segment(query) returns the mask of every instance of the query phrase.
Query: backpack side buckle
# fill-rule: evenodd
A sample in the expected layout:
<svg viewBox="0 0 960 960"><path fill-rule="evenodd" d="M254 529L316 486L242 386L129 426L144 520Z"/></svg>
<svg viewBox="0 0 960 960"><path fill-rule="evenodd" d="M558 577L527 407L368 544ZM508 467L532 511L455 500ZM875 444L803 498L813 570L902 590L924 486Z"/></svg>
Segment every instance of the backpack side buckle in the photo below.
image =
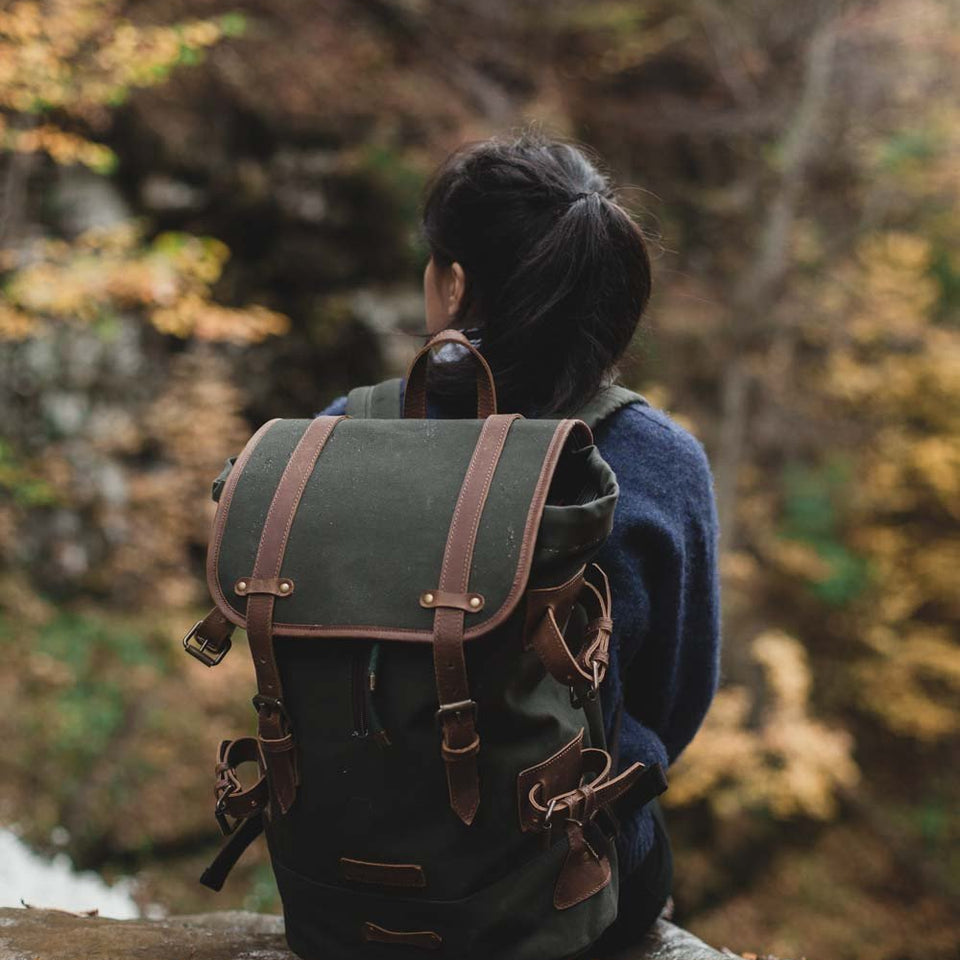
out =
<svg viewBox="0 0 960 960"><path fill-rule="evenodd" d="M205 620L201 619L197 621L183 638L182 643L183 649L190 655L208 667L216 666L223 660L231 648L232 644L231 638L228 634L220 645L216 645L209 639L203 636L199 631Z"/></svg>

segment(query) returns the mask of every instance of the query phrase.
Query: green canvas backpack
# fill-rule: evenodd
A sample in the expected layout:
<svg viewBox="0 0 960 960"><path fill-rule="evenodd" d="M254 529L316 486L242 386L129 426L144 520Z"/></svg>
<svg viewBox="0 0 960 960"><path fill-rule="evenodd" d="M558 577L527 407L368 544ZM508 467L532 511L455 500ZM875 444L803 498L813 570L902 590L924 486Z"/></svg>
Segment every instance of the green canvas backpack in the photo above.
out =
<svg viewBox="0 0 960 960"><path fill-rule="evenodd" d="M229 839L200 881L217 890L246 846L264 831L283 904L289 946L304 960L403 960L421 955L454 960L560 960L587 950L616 917L618 892L613 803L630 789L645 803L667 787L661 767L635 763L619 773L605 746L598 691L605 675L612 622L609 584L592 560L611 530L619 487L583 419L537 420L497 414L494 380L482 356L457 331L443 331L427 344L411 365L401 411L399 380L351 392L345 417L271 421L261 427L213 486L218 505L208 552L207 581L217 607L183 639L186 650L211 667L226 655L234 627L245 628L256 671L258 736L222 742L216 764L216 817ZM460 342L477 359L477 420L426 419L426 372L428 351L442 342ZM638 396L615 386L600 393L583 412L593 424ZM260 772L253 784L241 782L237 767L253 762Z"/></svg>

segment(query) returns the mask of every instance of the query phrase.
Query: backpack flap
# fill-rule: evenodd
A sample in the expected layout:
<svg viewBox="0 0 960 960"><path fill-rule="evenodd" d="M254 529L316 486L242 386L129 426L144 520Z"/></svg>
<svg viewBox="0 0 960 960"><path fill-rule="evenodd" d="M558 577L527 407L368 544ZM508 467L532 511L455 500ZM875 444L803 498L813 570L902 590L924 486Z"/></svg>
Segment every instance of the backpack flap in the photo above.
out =
<svg viewBox="0 0 960 960"><path fill-rule="evenodd" d="M302 490L283 545L279 576L268 585L252 579L260 542L279 518L268 518L281 477L311 420L274 420L264 425L248 443L227 479L218 505L207 561L208 584L219 611L232 623L246 628L247 594L268 589L277 596L272 629L276 635L304 637L350 637L431 643L435 612L430 606L440 582L445 549L461 489L483 425L483 420L367 420L347 418L337 424L308 475L302 477ZM589 429L580 421L515 420L510 426L479 521L470 569L464 641L481 636L507 620L530 583L557 583L578 571L609 534L618 492L613 473L594 448Z"/></svg>

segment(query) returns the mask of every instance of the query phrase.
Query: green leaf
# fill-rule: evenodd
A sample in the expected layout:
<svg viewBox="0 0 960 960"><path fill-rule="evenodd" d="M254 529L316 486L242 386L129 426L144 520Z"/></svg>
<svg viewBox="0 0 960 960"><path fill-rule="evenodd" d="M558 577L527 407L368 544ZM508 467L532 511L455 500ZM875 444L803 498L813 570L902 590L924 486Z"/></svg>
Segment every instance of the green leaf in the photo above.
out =
<svg viewBox="0 0 960 960"><path fill-rule="evenodd" d="M234 11L223 15L219 21L221 29L226 36L231 37L239 36L245 33L247 26L246 17L242 13Z"/></svg>
<svg viewBox="0 0 960 960"><path fill-rule="evenodd" d="M177 62L182 65L191 66L199 64L202 60L202 54L198 49L184 45L180 50Z"/></svg>

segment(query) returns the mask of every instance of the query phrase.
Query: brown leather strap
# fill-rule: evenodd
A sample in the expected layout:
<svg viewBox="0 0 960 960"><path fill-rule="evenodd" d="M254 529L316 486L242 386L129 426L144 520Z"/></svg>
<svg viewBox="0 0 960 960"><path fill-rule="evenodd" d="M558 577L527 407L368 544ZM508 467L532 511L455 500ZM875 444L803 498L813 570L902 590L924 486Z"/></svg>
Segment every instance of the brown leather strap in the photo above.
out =
<svg viewBox="0 0 960 960"><path fill-rule="evenodd" d="M433 633L433 653L442 733L441 754L446 764L449 794L451 807L465 824L472 824L480 802L477 758L480 742L476 727L476 705L470 695L463 645L465 610L455 607L437 607L435 615ZM474 548L481 518L494 473L510 429L518 415L491 415L484 423L462 485L450 525L437 591L441 593L467 594Z"/></svg>
<svg viewBox="0 0 960 960"><path fill-rule="evenodd" d="M553 607L559 626L565 627L574 604L582 591L586 567L581 567L572 577L563 583L555 586L528 589L525 594L524 650L532 647L532 635L542 619L548 607Z"/></svg>
<svg viewBox="0 0 960 960"><path fill-rule="evenodd" d="M542 832L548 844L554 840L556 826L562 826L569 846L554 890L554 906L562 911L586 899L611 882L611 867L606 847L594 846L588 838L589 824L602 809L611 816L610 806L626 793L639 794L636 801L640 806L666 790L666 781L659 763L647 766L637 762L614 777L614 760L604 749L582 748L583 733L582 729L577 736L546 760L521 772L517 780L521 830ZM594 829L591 834L597 843L601 837L600 832Z"/></svg>
<svg viewBox="0 0 960 960"><path fill-rule="evenodd" d="M568 647L558 624L552 607L548 607L540 623L532 635L532 644L545 668L558 682L571 687L578 683L586 682L592 684L593 680L592 672L585 671Z"/></svg>
<svg viewBox="0 0 960 960"><path fill-rule="evenodd" d="M200 883L212 890L219 891L233 867L246 849L260 834L264 829L262 812L244 820L236 831L232 833L214 860L201 875Z"/></svg>
<svg viewBox="0 0 960 960"><path fill-rule="evenodd" d="M209 667L219 664L231 648L231 638L234 626L220 611L216 606L202 619L197 621L182 641L185 651Z"/></svg>
<svg viewBox="0 0 960 960"><path fill-rule="evenodd" d="M466 348L477 363L477 417L482 420L496 413L496 392L493 374L485 359L464 334L458 330L448 329L440 332L430 339L414 358L408 370L404 396L403 418L426 418L427 411L426 367L429 355L434 348L443 343L456 343Z"/></svg>
<svg viewBox="0 0 960 960"><path fill-rule="evenodd" d="M234 832L241 821L263 810L268 800L267 782L263 774L264 762L258 739L251 737L222 741L219 747L215 772L217 777L214 790L216 801L215 814L223 833L228 835ZM261 775L249 788L244 788L236 769L243 763L256 763ZM236 818L232 825L226 817Z"/></svg>
<svg viewBox="0 0 960 960"><path fill-rule="evenodd" d="M588 623L578 654L574 655L567 643L557 618L557 610L568 610L570 581L554 589L557 598L555 603L551 591L538 591L543 595L538 601L545 609L538 624L534 627L530 635L530 641L548 672L560 682L571 687L588 685L595 690L604 679L609 661L609 646L613 625L611 614L611 596L608 578L599 565L593 564L591 570L600 580L600 588L585 578L579 588L579 597L596 606L597 616Z"/></svg>
<svg viewBox="0 0 960 960"><path fill-rule="evenodd" d="M561 795L581 782L583 770L583 748L584 730L582 727L577 736L546 759L521 771L517 779L517 794L520 827L523 832L544 830L543 813L534 809L528 800L531 793L542 799Z"/></svg>
<svg viewBox="0 0 960 960"><path fill-rule="evenodd" d="M583 772L595 774L589 781L581 783L577 788L553 797L544 797L541 783L534 783L526 798L527 807L521 810L522 821L528 825L537 824L540 829L549 829L555 820L572 819L585 823L594 817L601 807L612 804L636 785L647 802L666 790L666 780L659 764L647 765L637 762L612 777L612 759L607 751L596 748L587 748L582 751Z"/></svg>
<svg viewBox="0 0 960 960"><path fill-rule="evenodd" d="M295 801L297 777L293 739L284 707L281 680L274 653L272 630L275 603L284 601L272 592L254 592L248 591L246 618L247 634L257 676L258 694L254 699L259 721L258 732L272 798L281 813L286 813ZM310 423L293 452L280 479L265 521L250 583L265 581L272 585L280 576L286 545L303 491L323 448L341 417L318 417Z"/></svg>

